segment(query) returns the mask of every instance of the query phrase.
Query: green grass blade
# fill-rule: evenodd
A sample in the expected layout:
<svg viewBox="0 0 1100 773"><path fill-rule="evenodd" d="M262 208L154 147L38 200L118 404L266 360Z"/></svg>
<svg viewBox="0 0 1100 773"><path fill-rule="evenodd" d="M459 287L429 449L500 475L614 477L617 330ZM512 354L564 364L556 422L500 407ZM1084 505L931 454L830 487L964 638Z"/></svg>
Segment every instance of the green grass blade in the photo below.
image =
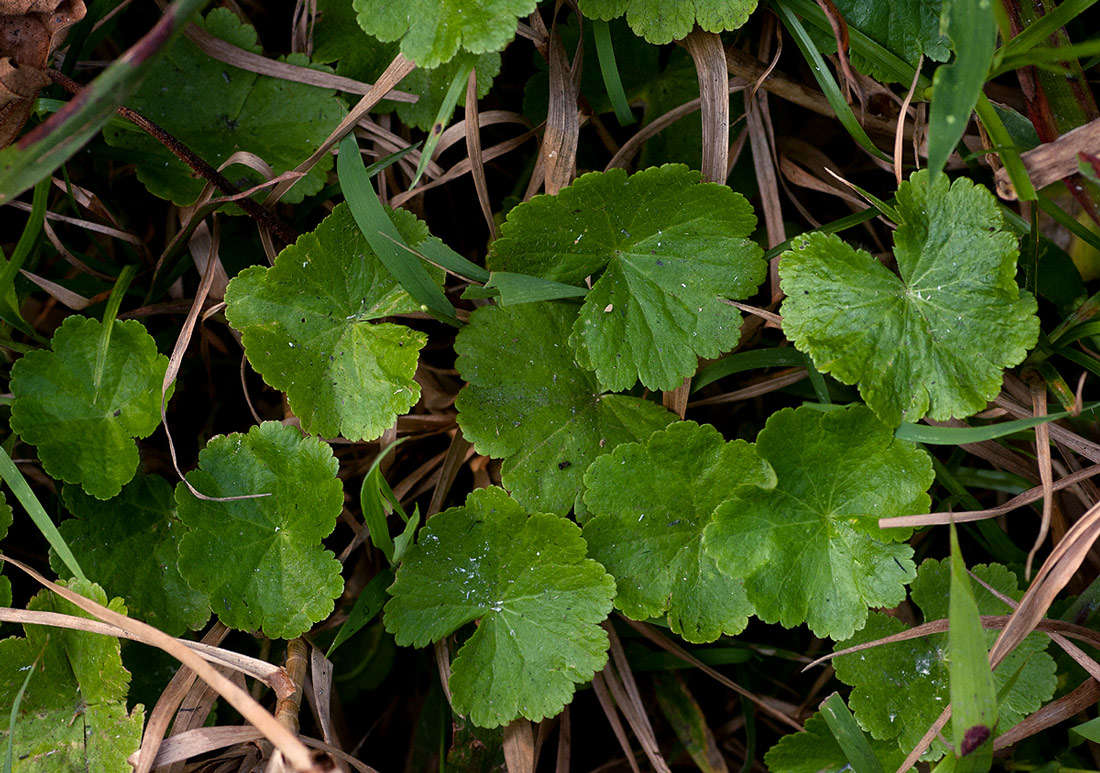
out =
<svg viewBox="0 0 1100 773"><path fill-rule="evenodd" d="M414 188L419 181L433 153L441 138L442 134L452 117L459 98L463 91L472 68L468 67L459 70L455 75L445 95L427 138L424 144L413 181L409 187Z"/></svg>
<svg viewBox="0 0 1100 773"><path fill-rule="evenodd" d="M1005 44L997 53L1002 60L1021 55L1037 45L1045 42L1060 29L1096 3L1098 0L1064 0Z"/></svg>
<svg viewBox="0 0 1100 773"><path fill-rule="evenodd" d="M14 286L14 279L37 242L43 226L51 182L49 178L44 178L35 185L30 215L11 257L3 266L0 276L0 318L26 334L36 336L35 331L22 317L19 307L19 302Z"/></svg>
<svg viewBox="0 0 1100 773"><path fill-rule="evenodd" d="M371 542L376 548L380 549L392 565L394 556L394 543L389 531L386 509L387 498L383 487L388 488L382 475L380 467L382 460L408 437L399 440L382 450L374 460L363 480L360 492L360 505Z"/></svg>
<svg viewBox="0 0 1100 773"><path fill-rule="evenodd" d="M489 280L484 287L484 292L493 295L499 294L501 307L533 302L583 297L587 292L586 288L575 286L524 274L509 272L492 272Z"/></svg>
<svg viewBox="0 0 1100 773"><path fill-rule="evenodd" d="M178 0L167 9L154 27L63 108L12 145L0 151L0 204L7 203L53 172L95 136L116 110L139 86L153 58L163 51L194 14L207 4L208 0Z"/></svg>
<svg viewBox="0 0 1100 773"><path fill-rule="evenodd" d="M803 232L808 233L816 232L825 233L838 233L874 219L881 213L875 206L863 210L827 223L818 228ZM764 257L768 261L791 248L791 240L787 240L766 251Z"/></svg>
<svg viewBox="0 0 1100 773"><path fill-rule="evenodd" d="M879 159L890 162L890 157L873 143L857 119L849 104L845 100L832 74L829 70L813 39L806 30L798 17L787 5L787 0L777 0L772 6L794 39L810 67L813 74L838 119L851 136L860 146Z"/></svg>
<svg viewBox="0 0 1100 773"><path fill-rule="evenodd" d="M914 442L936 445L957 445L995 439L1035 427L1041 424L1070 416L1068 412L1063 411L1043 416L1002 422L980 427L938 427L905 423L901 424L895 433L896 437ZM1090 412L1100 406L1100 401L1085 404L1081 413Z"/></svg>
<svg viewBox="0 0 1100 773"><path fill-rule="evenodd" d="M394 576L391 570L384 569L372 578L362 590L356 600L347 618L338 630L335 638L324 656L330 660L335 650L373 620L382 608L387 598L386 589L392 584Z"/></svg>
<svg viewBox="0 0 1100 773"><path fill-rule="evenodd" d="M1039 208L1057 222L1071 232L1078 238L1087 243L1095 249L1100 251L1100 236L1084 226L1050 199L1041 195L1037 200Z"/></svg>
<svg viewBox="0 0 1100 773"><path fill-rule="evenodd" d="M744 371L775 367L806 367L808 361L805 355L792 347L761 349L734 353L707 365L696 374L692 386L692 392L696 391L722 378Z"/></svg>
<svg viewBox="0 0 1100 773"><path fill-rule="evenodd" d="M1019 149L1015 145L1000 116L984 94L980 94L974 107L983 126L988 133L1004 165L1019 199L1026 201L1033 201L1038 197L1021 158Z"/></svg>
<svg viewBox="0 0 1100 773"><path fill-rule="evenodd" d="M340 185L356 222L372 249L405 290L427 310L450 324L459 325L454 309L441 290L432 280L418 258L408 250L400 247L404 242L385 210L375 191L361 157L355 137L350 134L340 142L337 166Z"/></svg>
<svg viewBox="0 0 1100 773"><path fill-rule="evenodd" d="M27 673L12 703L9 718L7 745L4 767L4 773L13 773L14 741L19 709L29 683L48 644L48 634L47 640L38 655L27 670Z"/></svg>
<svg viewBox="0 0 1100 773"><path fill-rule="evenodd" d="M820 706L821 714L845 756L854 773L883 773L883 768L874 753L867 738L859 727L844 701L839 694L834 692Z"/></svg>
<svg viewBox="0 0 1100 773"><path fill-rule="evenodd" d="M398 246L421 259L459 277L473 282L484 283L490 280L490 272L465 258L440 241L433 240L422 243L415 249L399 243Z"/></svg>
<svg viewBox="0 0 1100 773"><path fill-rule="evenodd" d="M74 577L83 581L88 581L72 552L55 525L6 451L0 447L0 476L7 484L50 546L67 567Z"/></svg>
<svg viewBox="0 0 1100 773"><path fill-rule="evenodd" d="M992 762L992 737L997 718L997 695L989 662L985 633L958 543L957 529L951 523L951 573L948 632L950 693L953 710L953 741L958 762L954 770L975 773L989 770Z"/></svg>
<svg viewBox="0 0 1100 773"><path fill-rule="evenodd" d="M873 63L894 82L907 84L911 82L915 73L915 68L895 53L849 24L848 30L850 50L858 53L865 59ZM834 34L830 23L819 5L813 0L784 0L784 4L799 15L805 22L813 26L819 31L830 37ZM924 75L918 79L918 92L928 87L930 82Z"/></svg>
<svg viewBox="0 0 1100 773"><path fill-rule="evenodd" d="M111 338L115 320L128 287L136 272L136 265L127 265L121 271L106 305L102 322L102 328L96 354L96 358L93 382L94 389L98 393L105 367Z"/></svg>
<svg viewBox="0 0 1100 773"><path fill-rule="evenodd" d="M942 172L948 158L960 140L980 95L993 59L997 30L991 0L947 0L944 5L941 27L953 44L956 54L954 62L939 66L934 75L929 121L929 151L928 164L932 183Z"/></svg>
<svg viewBox="0 0 1100 773"><path fill-rule="evenodd" d="M626 126L634 123L636 119L632 112L622 84L617 65L608 22L600 20L589 21L593 29L598 59L606 91L611 103L620 126Z"/></svg>

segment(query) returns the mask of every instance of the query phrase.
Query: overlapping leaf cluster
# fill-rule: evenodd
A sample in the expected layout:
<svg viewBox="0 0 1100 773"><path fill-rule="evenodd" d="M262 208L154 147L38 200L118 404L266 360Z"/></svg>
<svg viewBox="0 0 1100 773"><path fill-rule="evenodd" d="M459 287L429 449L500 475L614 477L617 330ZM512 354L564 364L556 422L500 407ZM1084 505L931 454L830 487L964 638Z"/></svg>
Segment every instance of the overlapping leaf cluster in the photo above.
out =
<svg viewBox="0 0 1100 773"><path fill-rule="evenodd" d="M754 296L768 271L746 197L679 164L622 171L585 174L555 195L539 196L510 210L486 256L486 269L579 298L518 302L509 294L475 309L455 339L458 426L480 454L502 460L501 486L481 489L426 522L413 546L395 553L383 621L399 645L421 646L455 637L449 692L455 710L483 728L554 716L608 661L607 619L613 607L632 620L659 619L692 644L740 634L752 616L855 645L904 630L897 618L869 610L903 603L907 584L926 621L946 616L947 569L933 560L916 569L908 531L880 529L879 518L928 511L934 470L928 453L894 434L900 422L972 416L998 393L1004 370L1020 363L1039 338L1035 299L1016 285L1017 243L991 194L979 185L916 173L897 192L893 264L820 232L797 236L780 259L783 333L818 370L857 388L866 405L806 405L772 412L753 442L727 440L712 426L677 420L650 393L685 388L703 360L721 357L741 345L742 317L732 303ZM228 626L277 638L295 638L329 616L344 587L340 563L325 544L345 503L337 459L324 437L374 441L419 401L418 365L429 327L399 319L424 312L372 248L348 205L340 205L268 265L243 268L227 287L225 313L256 372L285 397L300 426L271 421L206 442L194 470L175 486L140 470L139 441L157 429L166 359L140 322L69 317L44 347L13 365L11 429L36 449L45 472L66 484L60 498L73 517L59 528L93 582L69 581L99 601L120 594L134 614L176 635L200 627L213 611ZM314 60L369 81L400 51L421 66L402 84L422 98L393 108L406 125L430 128L449 83L472 67L482 96L500 68L500 54L536 0L321 1ZM127 678L116 641L28 626L25 637L4 640L0 708L25 689L12 746L22 758L90 769L118 769L140 735L141 709L126 710ZM160 61L132 103L214 163L249 150L283 173L324 140L346 110L334 93L223 67L183 39ZM874 737L872 754L889 766L921 735L948 694L944 636L895 643L836 658L857 723ZM580 11L597 20L619 18L650 43L739 27L756 2L580 0ZM881 7L856 0L837 0L853 25L889 44L906 61L947 58L936 3ZM1055 691L1055 668L1042 639L1028 638L995 672L1005 727L1035 709ZM181 205L194 201L203 184L147 136L111 125L104 138L130 155L146 188ZM768 764L787 771L843 769L847 756L819 716L768 752ZM206 32L255 53L256 31L220 8L200 20ZM446 250L413 214L387 212L410 254ZM1014 576L1001 566L974 569L1000 593L1019 595ZM328 159L293 187L290 204L322 190ZM66 603L40 594L30 607L75 613ZM692 71L682 56L668 65L677 89ZM78 714L97 737L86 744L71 719ZM981 611L1003 611L987 593ZM197 98L218 86L219 100ZM257 178L238 170L242 187Z"/></svg>

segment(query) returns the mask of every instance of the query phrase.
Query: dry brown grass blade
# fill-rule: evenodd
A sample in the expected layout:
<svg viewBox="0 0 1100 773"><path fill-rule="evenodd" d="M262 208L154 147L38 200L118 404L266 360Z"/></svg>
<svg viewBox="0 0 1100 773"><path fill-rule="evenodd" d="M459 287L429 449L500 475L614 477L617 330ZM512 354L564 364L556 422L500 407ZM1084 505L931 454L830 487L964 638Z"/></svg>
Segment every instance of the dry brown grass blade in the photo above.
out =
<svg viewBox="0 0 1100 773"><path fill-rule="evenodd" d="M390 199L391 206L398 207L434 188L441 186L470 172L472 168L471 160L467 157L448 169L439 177L427 183L421 183L416 188L397 194ZM483 151L483 162L493 160L519 147L528 140L536 136L539 128L534 128L526 131L516 137L506 140Z"/></svg>
<svg viewBox="0 0 1100 773"><path fill-rule="evenodd" d="M143 246L144 242L140 237L120 229L83 219L71 217L50 211L46 211L45 216L48 220L66 223L90 232L102 234L111 238L119 239L135 246ZM16 200L7 205L21 211L30 212L33 207L25 202Z"/></svg>
<svg viewBox="0 0 1100 773"><path fill-rule="evenodd" d="M332 685L334 673L334 667L321 650L315 646L311 646L310 659L310 684L311 688L307 695L314 712L317 724L321 731L323 740L328 743L335 743L336 737L333 726L331 705L332 701Z"/></svg>
<svg viewBox="0 0 1100 773"><path fill-rule="evenodd" d="M306 736L301 736L302 743L310 747L320 750L345 763L360 773L379 773L376 769L356 759L346 752L339 748L323 741Z"/></svg>
<svg viewBox="0 0 1100 773"><path fill-rule="evenodd" d="M18 568L42 585L96 618L116 626L132 634L136 640L164 651L184 664L215 690L247 721L254 726L283 753L298 773L320 773L331 769L316 762L306 747L258 703L187 646L150 625L115 612L101 605L47 579L30 567L14 559L0 554L0 559Z"/></svg>
<svg viewBox="0 0 1100 773"><path fill-rule="evenodd" d="M483 111L479 109L477 113L477 124L479 128L483 129L489 126L507 123L531 128L531 122L521 113L501 109ZM442 132L434 155L438 156L457 143L465 140L466 132L466 119L454 123Z"/></svg>
<svg viewBox="0 0 1100 773"><path fill-rule="evenodd" d="M901 185L903 178L903 145L905 137L904 131L909 108L919 81L924 58L923 52L919 58L910 87L901 106L898 119L893 152L894 171L897 185ZM914 153L914 162L919 163L918 157Z"/></svg>
<svg viewBox="0 0 1100 773"><path fill-rule="evenodd" d="M571 747L572 740L570 707L567 705L561 713L559 721L559 732L555 768L555 773L569 773L570 769Z"/></svg>
<svg viewBox="0 0 1100 773"><path fill-rule="evenodd" d="M1094 463L1100 463L1100 445L1084 438L1056 422L1048 422L1049 437L1065 446ZM1028 408L1014 400L1003 391L993 402L997 406L1003 408L1015 418L1030 418L1032 414ZM1006 380L1006 385L1017 382L1010 376Z"/></svg>
<svg viewBox="0 0 1100 773"><path fill-rule="evenodd" d="M1076 522L1052 551L1036 575L1010 620L992 647L990 654L991 663L995 666L1003 660L1042 619L1050 605L1078 570L1095 541L1100 535L1100 503L1097 503Z"/></svg>
<svg viewBox="0 0 1100 773"><path fill-rule="evenodd" d="M684 103L664 113L648 123L626 141L613 156L605 168L606 171L615 168L626 168L641 149L645 142L678 120L700 109L702 101L701 97ZM728 93L733 93L745 90L748 85L743 79L734 78L729 80Z"/></svg>
<svg viewBox="0 0 1100 773"><path fill-rule="evenodd" d="M547 55L549 70L549 102L546 125L540 155L543 165L543 186L546 193L554 194L573 181L576 171L576 155L579 139L579 116L577 108L578 87L568 61L560 37L554 31L551 35Z"/></svg>
<svg viewBox="0 0 1100 773"><path fill-rule="evenodd" d="M808 372L803 368L790 368L782 371L774 375L768 376L746 387L719 395L690 402L689 407L698 407L735 402L742 400L749 399L778 390L807 378Z"/></svg>
<svg viewBox="0 0 1100 773"><path fill-rule="evenodd" d="M103 299L98 296L90 299L80 295L56 283L32 273L24 269L20 269L20 274L35 284L63 305L74 311L80 311Z"/></svg>
<svg viewBox="0 0 1100 773"><path fill-rule="evenodd" d="M810 88L778 71L772 71L760 85L766 91L794 104L829 118L836 118L835 113L824 96L818 91ZM731 73L749 82L756 82L767 71L767 65L749 54L730 46L727 50L727 64ZM857 119L867 131L884 136L893 137L896 131L896 122L887 120L871 115L858 115ZM903 132L906 139L911 139L913 135L913 124L906 121Z"/></svg>
<svg viewBox="0 0 1100 773"><path fill-rule="evenodd" d="M619 616L622 620L655 644L697 668L705 674L737 694L749 700L762 711L797 731L801 731L803 727L790 717L759 698L753 693L740 686L666 637L651 626Z"/></svg>
<svg viewBox="0 0 1100 773"><path fill-rule="evenodd" d="M135 773L150 773L174 714L197 680L197 675L185 666L181 666L162 692L148 718L140 749L130 759L131 764L135 769ZM220 644L228 633L228 628L217 621L204 636L201 642L212 645Z"/></svg>
<svg viewBox="0 0 1100 773"><path fill-rule="evenodd" d="M691 378L685 378L679 387L674 390L662 392L662 403L663 407L675 414L682 420L685 416L689 401L691 390Z"/></svg>
<svg viewBox="0 0 1100 773"><path fill-rule="evenodd" d="M471 173L481 210L489 231L490 240L495 240L499 234L493 214L488 192L480 135L478 112L477 77L476 69L471 69L467 82L465 107L466 115L464 123L467 152L471 165Z"/></svg>
<svg viewBox="0 0 1100 773"><path fill-rule="evenodd" d="M508 773L535 773L535 744L531 721L521 718L506 725L503 732L503 750Z"/></svg>
<svg viewBox="0 0 1100 773"><path fill-rule="evenodd" d="M199 642L176 639L212 664L228 668L256 679L277 690L285 690L287 685L285 675L279 667L265 661ZM144 641L130 632L110 624L82 617L53 612L0 607L0 622L40 625L82 631L135 641Z"/></svg>
<svg viewBox="0 0 1100 773"><path fill-rule="evenodd" d="M896 773L906 773L914 767L921 756L931 743L942 731L951 715L951 706L948 704L915 747L898 768Z"/></svg>
<svg viewBox="0 0 1100 773"><path fill-rule="evenodd" d="M729 144L729 76L721 39L716 33L706 32L696 27L682 42L693 60L696 69L700 93L702 126L702 155L701 166L702 176L705 181L725 183Z"/></svg>
<svg viewBox="0 0 1100 773"><path fill-rule="evenodd" d="M176 713L168 737L172 737L204 726L218 698L218 694L203 681L196 681L185 696ZM187 766L185 762L176 762L161 770L161 773L183 773ZM232 675L226 674L240 689L245 689L246 685L243 680L232 680Z"/></svg>
<svg viewBox="0 0 1100 773"><path fill-rule="evenodd" d="M627 658L618 637L610 623L606 622L602 625L608 633L610 644L610 651L614 667L605 670L606 681L620 707L654 768L659 771L669 771L668 765L661 755L654 731L648 717L645 703L642 699Z"/></svg>
<svg viewBox="0 0 1100 773"><path fill-rule="evenodd" d="M633 773L641 773L634 754L624 728L619 718L618 711L610 693L602 672L595 675L591 683L593 690L602 709Z"/></svg>
<svg viewBox="0 0 1100 773"><path fill-rule="evenodd" d="M184 762L199 755L238 744L251 742L263 738L262 734L250 725L233 726L200 727L174 735L164 740L153 764L154 770L177 763Z"/></svg>
<svg viewBox="0 0 1100 773"><path fill-rule="evenodd" d="M161 420L168 443L172 465L180 480L196 498L208 501L230 501L271 496L269 493L251 493L230 497L211 497L197 490L185 477L180 467L173 438L167 421L166 408L168 390L175 380L207 296L212 286L217 269L220 265L217 255L219 244L217 219L209 243L209 253L206 260L206 267L194 300L173 349L162 383L162 393L160 403Z"/></svg>
<svg viewBox="0 0 1100 773"><path fill-rule="evenodd" d="M293 170L304 175L323 157L330 152L383 97L387 97L400 81L416 67L415 63L398 53L373 86L350 111L324 142L304 161ZM289 181L280 184L271 192L264 203L269 206L280 200L293 185L295 181Z"/></svg>
<svg viewBox="0 0 1100 773"><path fill-rule="evenodd" d="M1100 700L1100 682L1090 677L1071 692L1047 704L999 736L994 741L994 751L1004 749L1071 718L1094 705Z"/></svg>
<svg viewBox="0 0 1100 773"><path fill-rule="evenodd" d="M425 513L425 518L430 517L440 511L459 471L473 453L473 444L465 439L461 431L456 429L440 468L439 476L435 484L429 506Z"/></svg>
<svg viewBox="0 0 1100 773"><path fill-rule="evenodd" d="M370 93L374 85L326 72L270 59L238 47L212 35L196 25L190 24L183 33L210 57L243 70L280 79L362 95ZM417 95L393 90L385 98L397 102L415 103L418 99Z"/></svg>
<svg viewBox="0 0 1100 773"><path fill-rule="evenodd" d="M1036 454L1043 494L1043 503L1040 527L1034 543L1027 556L1025 567L1025 578L1030 579L1033 562L1035 556L1045 540L1049 531L1053 497L1053 474L1051 462L1049 423L1038 424L1035 428ZM1042 379L1037 377L1030 384L1030 389L1034 416L1041 417L1047 415L1047 405L1046 386Z"/></svg>
<svg viewBox="0 0 1100 773"><path fill-rule="evenodd" d="M1021 159L1035 188L1039 189L1077 173L1078 167L1078 154L1082 152L1095 153L1100 144L1100 117L1060 136L1055 140L1040 145L1021 154ZM1017 194L1009 179L1007 171L1003 168L994 173L998 196L1008 200L1016 200Z"/></svg>

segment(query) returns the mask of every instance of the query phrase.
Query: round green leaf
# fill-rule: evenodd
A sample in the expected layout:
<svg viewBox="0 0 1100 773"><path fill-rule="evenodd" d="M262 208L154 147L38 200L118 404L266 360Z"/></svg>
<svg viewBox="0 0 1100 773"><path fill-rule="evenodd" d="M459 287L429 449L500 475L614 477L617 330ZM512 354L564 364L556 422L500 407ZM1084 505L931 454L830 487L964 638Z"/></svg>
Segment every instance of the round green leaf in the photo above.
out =
<svg viewBox="0 0 1100 773"><path fill-rule="evenodd" d="M490 269L531 274L563 283L580 284L592 273L603 272L588 294L569 338L581 366L594 370L603 388L614 391L632 387L638 380L651 389L672 390L696 370L698 357L714 357L735 347L740 337L740 313L723 299L744 298L754 293L767 272L760 247L747 238L757 221L746 198L722 185L699 182L700 174L681 165L664 165L628 176L622 169L586 174L554 196L542 195L512 209L487 259Z"/></svg>
<svg viewBox="0 0 1100 773"><path fill-rule="evenodd" d="M651 43L659 45L686 37L697 23L705 31L718 32L737 29L742 26L756 7L758 0L679 0L675 3L664 0L580 0L580 10L587 16L598 19L609 20L624 14L631 29Z"/></svg>
<svg viewBox="0 0 1100 773"><path fill-rule="evenodd" d="M261 629L269 638L294 638L331 613L343 586L339 563L320 541L332 531L343 505L343 489L336 475L338 464L328 445L314 438L303 438L297 429L271 421L252 427L248 433L213 437L199 455L199 468L187 474L187 480L203 495L220 498L263 493L271 496L229 501L212 501L196 498L182 482L176 486L177 514L188 530L180 542L179 571L191 586L209 596L212 607L226 625L243 630Z"/></svg>
<svg viewBox="0 0 1100 773"><path fill-rule="evenodd" d="M568 511L580 493L584 471L597 456L611 451L619 443L640 440L671 422L675 417L654 403L634 397L604 394L592 373L577 366L566 340L574 315L574 305L543 302L504 307L488 306L476 310L455 340L456 366L467 384L456 398L459 425L480 453L503 459L502 482L525 507L562 514Z"/></svg>
<svg viewBox="0 0 1100 773"><path fill-rule="evenodd" d="M400 645L427 646L477 619L477 629L462 645L452 663L451 687L454 709L482 728L503 725L521 716L534 721L556 714L569 702L577 684L587 682L606 663L609 641L600 624L611 610L616 584L599 563L586 557L586 545L579 528L567 519L547 514L529 514L498 487L471 492L464 506L450 509L429 519L398 571L384 615L384 623Z"/></svg>
<svg viewBox="0 0 1100 773"><path fill-rule="evenodd" d="M132 770L126 758L140 747L145 710L139 705L131 713L126 706L131 674L122 666L119 638L72 630L25 625L26 637L12 637L0 641L0 713L5 718L0 724L0 748L8 749L8 718L19 691L27 677L28 670L34 668L16 714L12 770L18 773L71 773L75 771L94 771L98 773L125 773ZM42 590L28 603L28 609L86 617L91 616L48 590ZM124 615L128 611L120 598L109 601L100 586L73 580L69 585L72 590Z"/></svg>
<svg viewBox="0 0 1100 773"><path fill-rule="evenodd" d="M161 385L168 362L140 322L115 320L98 389L94 378L103 325L97 320L70 315L53 335L50 351L33 351L23 356L12 368L11 390L13 394L11 426L24 441L37 447L38 455L47 473L58 480L79 485L88 493L102 500L115 496L136 473L140 456L134 439L149 436L160 423Z"/></svg>
<svg viewBox="0 0 1100 773"><path fill-rule="evenodd" d="M353 0L359 24L363 30L383 41L400 40L400 52L423 68L434 68L450 60L461 50L477 54L503 50L516 33L518 19L535 11L537 0L404 0L398 4L390 0Z"/></svg>
<svg viewBox="0 0 1100 773"><path fill-rule="evenodd" d="M853 687L849 703L858 723L877 739L894 740L906 751L912 749L950 701L948 635L943 633L882 645L833 659L838 678ZM998 698L998 730L1004 732L1052 697L1057 683L1055 661L1046 651L1048 639L1039 633L1028 636L993 672ZM947 618L950 581L949 561L923 561L911 589L912 601L921 609L924 623ZM866 627L854 637L837 645L838 650L898 633L908 628L900 620L880 613L873 613ZM972 566L974 575L1003 594L1018 600L1021 596L1015 575L1002 565L994 564ZM980 615L1008 615L1008 606L979 584L972 585ZM938 759L946 753L948 747L936 739L923 759ZM988 643L991 647L999 631L987 629ZM943 729L943 737L952 737L950 723Z"/></svg>
<svg viewBox="0 0 1100 773"><path fill-rule="evenodd" d="M182 527L176 517L172 487L161 477L138 475L113 500L101 501L72 486L63 489L63 500L67 509L77 517L61 522L59 530L89 576L112 592L127 599L130 614L174 636L202 627L211 613L206 595L191 588L180 575L177 565ZM51 554L51 566L60 573L65 573L64 564Z"/></svg>
<svg viewBox="0 0 1100 773"><path fill-rule="evenodd" d="M703 552L702 535L717 506L743 485L775 486L775 472L746 441L726 442L712 426L679 421L651 435L644 443L626 443L594 461L586 473L584 498L590 517L583 530L591 554L616 578L616 606L632 619L643 620L667 613L671 630L696 644L714 640L723 634L734 635L743 630L753 611L740 580L721 574L712 557Z"/></svg>
<svg viewBox="0 0 1100 773"><path fill-rule="evenodd" d="M149 67L143 85L126 103L188 146L196 154L215 167L239 150L258 154L278 175L293 168L321 144L346 113L346 107L334 91L242 70L210 57L191 41L182 36ZM137 175L152 194L185 206L195 201L206 182L150 135L126 124L114 124L103 129L107 143L124 150L126 159L136 165ZM241 22L231 10L219 7L195 22L214 36L254 53L260 53L255 28ZM297 203L320 190L332 165L331 157L326 155L282 197L283 203ZM259 174L239 164L223 172L241 190L260 182ZM294 65L309 66L309 58L294 53L286 59Z"/></svg>
<svg viewBox="0 0 1100 773"><path fill-rule="evenodd" d="M926 493L934 477L929 455L910 442L899 440L865 406L859 405L824 413L808 407L781 410L771 416L755 442L759 455L773 466L778 482L772 490L744 486L718 508L704 535L705 548L723 572L744 579L747 594L762 620L790 627L805 621L816 635L844 639L865 624L869 607L893 607L905 597L905 584L915 576L911 546L891 542L909 536L904 530L879 530L877 518L926 511L930 501Z"/></svg>
<svg viewBox="0 0 1100 773"><path fill-rule="evenodd" d="M372 322L389 315L420 310L418 304L405 292L368 245L346 205L340 205L318 227L281 252L272 267L255 266L242 271L226 288L226 316L232 326L240 331L248 360L270 386L286 391L291 408L307 432L327 436L341 435L352 440L373 440L416 403L421 390L413 378L426 335L402 325ZM410 213L398 209L392 214L399 231L410 245L427 239L427 228Z"/></svg>
<svg viewBox="0 0 1100 773"><path fill-rule="evenodd" d="M943 174L931 188L923 170L899 187L897 201L902 223L894 234L895 252L900 279L864 250L855 250L835 235L807 234L794 239L794 249L783 254L779 268L785 299L782 308L784 332L797 348L811 355L816 367L847 384L858 384L861 396L884 422L894 427L903 421L915 422L927 415L936 420L967 416L983 409L999 392L1004 368L1020 363L1037 340L1039 327L1034 296L1020 290L1014 280L1018 253L1015 236L1002 229L1002 217L996 201L986 189L962 177L949 186Z"/></svg>

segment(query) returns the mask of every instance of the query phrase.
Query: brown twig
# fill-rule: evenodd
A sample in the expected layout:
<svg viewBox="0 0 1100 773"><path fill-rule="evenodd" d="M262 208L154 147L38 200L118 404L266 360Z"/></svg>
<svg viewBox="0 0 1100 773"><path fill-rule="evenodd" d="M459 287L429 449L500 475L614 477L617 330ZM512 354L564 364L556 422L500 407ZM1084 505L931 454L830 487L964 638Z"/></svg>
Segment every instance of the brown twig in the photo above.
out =
<svg viewBox="0 0 1100 773"><path fill-rule="evenodd" d="M120 105L117 109L118 114L140 128L159 142L181 161L225 195L234 196L241 192L227 178L183 143L158 125L130 108ZM297 238L295 231L253 200L243 197L237 201L238 205L261 225L273 233L286 244L292 244ZM74 96L83 89L82 85L55 69L47 69L46 74L56 83Z"/></svg>

